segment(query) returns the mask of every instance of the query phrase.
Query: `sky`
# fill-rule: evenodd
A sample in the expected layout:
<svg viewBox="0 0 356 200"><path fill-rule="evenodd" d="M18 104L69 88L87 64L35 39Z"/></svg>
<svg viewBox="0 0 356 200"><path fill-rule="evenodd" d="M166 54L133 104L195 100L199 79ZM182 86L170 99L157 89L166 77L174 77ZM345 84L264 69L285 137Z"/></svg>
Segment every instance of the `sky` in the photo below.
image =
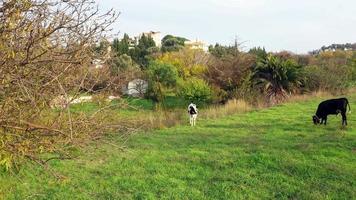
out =
<svg viewBox="0 0 356 200"><path fill-rule="evenodd" d="M121 13L117 23L113 25L113 29L122 37L123 33L127 33L131 36L135 36L142 32L153 31L162 31L162 36L169 34L185 37L191 40L199 39L204 41L208 44L220 43L226 45L233 44L236 37L245 50L257 46L264 47L269 51L278 51L285 50L297 53L306 53L312 50L317 49L324 45L329 45L335 43L356 43L356 0L350 0L228 0L96 0L100 8L104 10L112 8Z"/></svg>

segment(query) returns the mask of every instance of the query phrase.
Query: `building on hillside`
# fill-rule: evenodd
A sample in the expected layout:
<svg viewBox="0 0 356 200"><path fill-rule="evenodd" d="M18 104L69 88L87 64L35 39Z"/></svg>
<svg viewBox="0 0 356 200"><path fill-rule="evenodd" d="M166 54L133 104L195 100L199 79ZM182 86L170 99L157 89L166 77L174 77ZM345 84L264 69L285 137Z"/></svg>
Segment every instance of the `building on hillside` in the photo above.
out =
<svg viewBox="0 0 356 200"><path fill-rule="evenodd" d="M208 47L205 42L201 41L197 39L194 41L186 41L185 40L184 45L192 49L198 49L202 50L206 52L208 51Z"/></svg>
<svg viewBox="0 0 356 200"><path fill-rule="evenodd" d="M137 36L136 36L131 40L130 41L130 48L132 48L137 45L138 45L140 37L141 38L144 34L147 37L151 37L155 43L156 47L161 47L161 32L157 31L150 31L148 32L144 32L140 34Z"/></svg>
<svg viewBox="0 0 356 200"><path fill-rule="evenodd" d="M147 37L151 37L154 41L157 47L161 47L161 32L157 31L148 31L150 32L141 33Z"/></svg>
<svg viewBox="0 0 356 200"><path fill-rule="evenodd" d="M135 79L131 81L128 84L122 88L124 89L122 90L123 94L134 97L143 97L146 92L148 88L148 82L144 80L140 79Z"/></svg>

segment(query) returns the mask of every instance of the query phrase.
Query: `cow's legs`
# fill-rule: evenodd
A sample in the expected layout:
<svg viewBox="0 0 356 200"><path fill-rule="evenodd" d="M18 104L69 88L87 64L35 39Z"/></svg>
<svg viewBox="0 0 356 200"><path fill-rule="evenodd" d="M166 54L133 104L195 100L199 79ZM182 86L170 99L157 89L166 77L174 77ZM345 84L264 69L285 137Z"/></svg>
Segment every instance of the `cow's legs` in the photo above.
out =
<svg viewBox="0 0 356 200"><path fill-rule="evenodd" d="M191 115L191 119L192 121L191 125L194 126L196 125L196 120L197 116L195 115Z"/></svg>
<svg viewBox="0 0 356 200"><path fill-rule="evenodd" d="M190 125L193 126L193 118L190 114Z"/></svg>
<svg viewBox="0 0 356 200"><path fill-rule="evenodd" d="M347 121L346 114L345 112L340 113L342 114L342 125L347 125Z"/></svg>
<svg viewBox="0 0 356 200"><path fill-rule="evenodd" d="M324 125L326 125L327 121L327 115L324 119Z"/></svg>

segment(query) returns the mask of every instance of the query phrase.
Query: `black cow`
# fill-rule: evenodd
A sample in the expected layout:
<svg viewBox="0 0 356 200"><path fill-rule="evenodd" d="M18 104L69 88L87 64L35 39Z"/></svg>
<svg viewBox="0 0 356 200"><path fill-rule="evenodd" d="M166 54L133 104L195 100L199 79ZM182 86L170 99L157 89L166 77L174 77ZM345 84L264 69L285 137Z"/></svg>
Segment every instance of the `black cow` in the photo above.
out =
<svg viewBox="0 0 356 200"><path fill-rule="evenodd" d="M347 106L349 107L349 111L351 111L351 109L348 100L345 98L341 98L337 99L332 99L321 102L319 105L315 115L312 117L314 124L322 124L326 125L327 120L327 116L331 114L337 115L341 112L342 118L342 125L347 125L347 121L346 116Z"/></svg>

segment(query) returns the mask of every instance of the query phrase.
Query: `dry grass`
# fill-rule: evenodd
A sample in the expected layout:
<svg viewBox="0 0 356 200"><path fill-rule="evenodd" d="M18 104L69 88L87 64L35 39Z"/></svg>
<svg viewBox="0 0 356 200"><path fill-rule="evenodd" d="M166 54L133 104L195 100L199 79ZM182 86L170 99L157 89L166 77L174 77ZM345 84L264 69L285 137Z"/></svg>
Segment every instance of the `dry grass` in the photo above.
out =
<svg viewBox="0 0 356 200"><path fill-rule="evenodd" d="M184 114L183 110L177 110L173 112L162 111L150 113L146 120L145 118L146 124L149 126L146 128L151 129L164 128L168 127L172 127L178 125L182 123L184 118Z"/></svg>
<svg viewBox="0 0 356 200"><path fill-rule="evenodd" d="M288 98L284 103L295 103L308 100L308 99L315 98L336 98L336 97L345 95L352 94L356 93L356 88L352 88L348 90L334 91L332 92L324 90L320 90L306 94L300 95L294 95Z"/></svg>
<svg viewBox="0 0 356 200"><path fill-rule="evenodd" d="M140 121L143 126L145 130L166 128L188 123L188 115L185 109L177 109L173 111L161 111L151 112L147 115L143 116L139 116L134 120ZM212 119L219 118L237 113L243 113L249 111L253 109L249 104L242 100L231 100L224 105L216 106L212 106L208 108L199 110L199 119Z"/></svg>
<svg viewBox="0 0 356 200"><path fill-rule="evenodd" d="M293 95L288 98L284 103L294 103L298 102L305 101L312 98L331 98L333 95L329 92L323 90L319 90L311 93L299 95Z"/></svg>
<svg viewBox="0 0 356 200"><path fill-rule="evenodd" d="M250 105L246 102L247 101L234 99L229 101L224 105L220 106L213 106L206 109L201 112L200 113L200 117L204 119L213 119L222 117L230 115L237 113L242 113L250 111L253 109L251 105Z"/></svg>

